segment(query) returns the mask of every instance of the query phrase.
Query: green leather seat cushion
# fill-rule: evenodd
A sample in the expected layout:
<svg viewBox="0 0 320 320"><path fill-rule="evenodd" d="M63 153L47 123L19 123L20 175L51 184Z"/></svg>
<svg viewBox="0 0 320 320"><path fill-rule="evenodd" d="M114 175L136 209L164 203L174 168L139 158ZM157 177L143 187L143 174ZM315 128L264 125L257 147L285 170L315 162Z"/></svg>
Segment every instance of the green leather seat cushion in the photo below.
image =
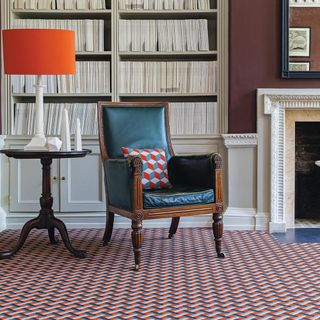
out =
<svg viewBox="0 0 320 320"><path fill-rule="evenodd" d="M170 189L149 190L143 191L143 200L145 209L157 208L170 207L191 205L213 203L214 201L214 190L210 189L188 188L175 187Z"/></svg>

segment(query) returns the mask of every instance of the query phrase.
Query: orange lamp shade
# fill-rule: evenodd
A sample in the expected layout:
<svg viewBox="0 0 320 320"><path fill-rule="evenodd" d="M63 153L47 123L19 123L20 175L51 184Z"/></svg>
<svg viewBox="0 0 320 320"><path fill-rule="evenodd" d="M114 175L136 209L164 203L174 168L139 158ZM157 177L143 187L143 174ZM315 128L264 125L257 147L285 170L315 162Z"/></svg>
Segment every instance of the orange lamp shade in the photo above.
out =
<svg viewBox="0 0 320 320"><path fill-rule="evenodd" d="M75 35L73 31L67 30L41 29L12 29L8 30L3 30L3 44L4 74L23 74L40 75L75 74L76 70L75 61Z"/></svg>

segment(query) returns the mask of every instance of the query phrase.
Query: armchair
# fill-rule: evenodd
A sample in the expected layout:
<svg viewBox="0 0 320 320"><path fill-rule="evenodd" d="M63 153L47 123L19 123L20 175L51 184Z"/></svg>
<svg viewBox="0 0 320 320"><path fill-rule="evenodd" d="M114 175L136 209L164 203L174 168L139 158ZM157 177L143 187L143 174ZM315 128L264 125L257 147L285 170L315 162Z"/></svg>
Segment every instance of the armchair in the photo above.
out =
<svg viewBox="0 0 320 320"><path fill-rule="evenodd" d="M221 243L223 231L223 214L222 179L222 160L220 154L215 154L188 156L175 156L172 148L169 127L168 103L148 103L124 102L120 103L98 102L99 139L102 161L104 166L107 204L107 213L106 226L103 240L104 246L110 242L113 228L114 214L118 214L132 220L132 240L134 253L135 269L139 270L141 259L141 248L143 240L142 223L144 219L172 218L169 234L170 239L174 237L178 227L180 217L201 214L213 214L213 232L217 255L220 259L225 256L221 251ZM121 151L121 147L144 148L165 148L167 160L168 175L171 187L153 190L143 190L142 181L143 164L141 158L136 156L124 157Z"/></svg>

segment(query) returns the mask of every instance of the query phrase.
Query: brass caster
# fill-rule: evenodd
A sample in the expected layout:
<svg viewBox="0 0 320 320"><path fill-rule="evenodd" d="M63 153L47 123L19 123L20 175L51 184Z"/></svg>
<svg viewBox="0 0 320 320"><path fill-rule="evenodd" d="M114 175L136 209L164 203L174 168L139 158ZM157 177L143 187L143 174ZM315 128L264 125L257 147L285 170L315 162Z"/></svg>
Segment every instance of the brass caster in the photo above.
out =
<svg viewBox="0 0 320 320"><path fill-rule="evenodd" d="M139 271L140 267L139 263L138 265L137 263L135 266L135 271Z"/></svg>
<svg viewBox="0 0 320 320"><path fill-rule="evenodd" d="M223 258L221 259L225 258L225 257L224 253L218 253L217 256L219 258Z"/></svg>
<svg viewBox="0 0 320 320"><path fill-rule="evenodd" d="M4 252L0 252L0 260L3 259L12 258L12 254L13 255L11 251L2 251Z"/></svg>

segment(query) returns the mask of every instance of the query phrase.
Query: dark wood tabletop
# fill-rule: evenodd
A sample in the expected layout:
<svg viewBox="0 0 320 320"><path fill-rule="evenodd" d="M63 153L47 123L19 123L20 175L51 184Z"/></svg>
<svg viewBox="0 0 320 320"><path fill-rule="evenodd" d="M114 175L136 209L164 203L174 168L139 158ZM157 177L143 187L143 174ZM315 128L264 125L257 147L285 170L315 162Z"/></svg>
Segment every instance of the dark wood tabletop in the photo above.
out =
<svg viewBox="0 0 320 320"><path fill-rule="evenodd" d="M92 151L88 149L84 149L81 151L77 151L73 150L69 151L38 151L19 149L2 149L0 152L1 153L5 154L6 156L18 159L34 159L49 158L53 159L62 158L70 158L85 157L86 155L91 153Z"/></svg>

